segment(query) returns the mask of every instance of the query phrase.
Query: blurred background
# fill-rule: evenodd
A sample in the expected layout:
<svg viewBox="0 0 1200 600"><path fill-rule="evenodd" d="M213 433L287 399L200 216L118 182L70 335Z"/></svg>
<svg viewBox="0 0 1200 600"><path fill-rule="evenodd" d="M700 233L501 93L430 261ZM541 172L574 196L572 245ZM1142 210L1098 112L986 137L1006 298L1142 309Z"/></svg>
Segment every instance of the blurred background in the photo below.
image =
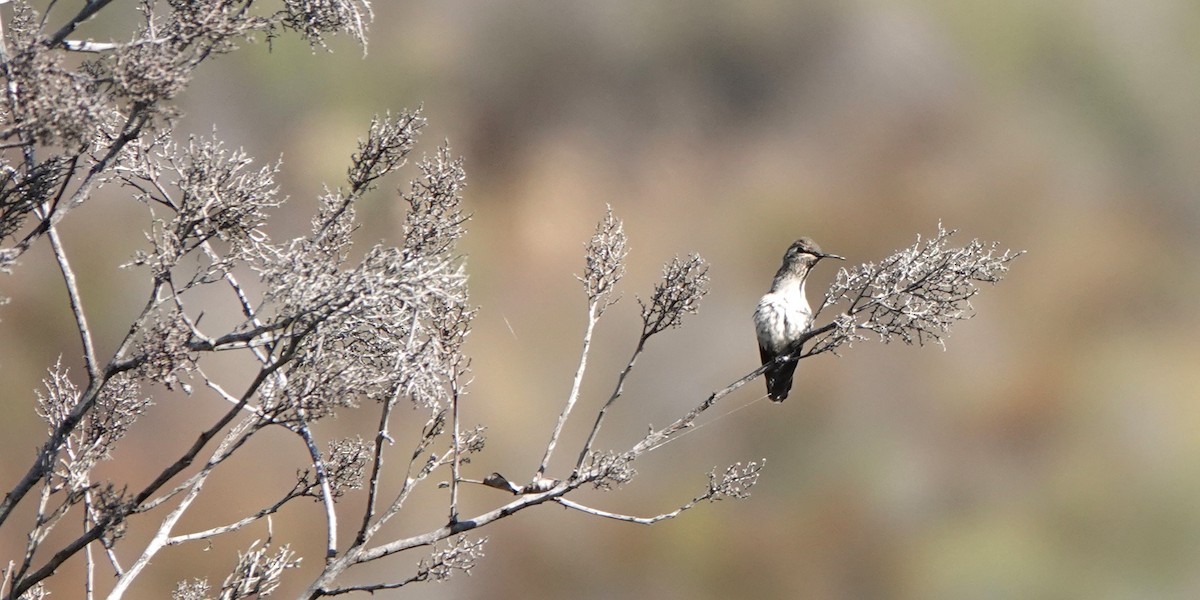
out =
<svg viewBox="0 0 1200 600"><path fill-rule="evenodd" d="M625 223L631 249L623 299L598 326L582 399L551 473L562 476L636 342L638 306L671 256L697 251L710 262L711 290L698 315L652 341L598 442L618 450L758 366L750 316L790 241L803 234L853 262L877 260L946 224L963 244L975 237L1027 252L1006 280L978 295L975 319L959 324L942 350L865 342L842 354L802 362L791 398L779 405L761 401L761 381L743 388L712 412L722 417L638 462L639 476L621 490L578 498L597 508L646 516L669 511L703 491L710 468L766 458L762 479L747 501L707 504L651 528L590 517L553 506L538 507L486 528L486 557L470 576L377 595L384 598L1193 598L1200 595L1200 311L1200 68L1200 5L1190 1L909 1L569 2L447 0L440 2L376 2L368 53L341 39L326 53L286 37L246 47L203 68L181 101L180 131L216 135L267 163L283 158L280 182L289 199L271 229L280 239L304 233L322 185L337 186L373 114L422 105L429 122L417 153L432 153L444 139L467 160L469 233L463 245L478 313L468 345L475 377L464 407L464 423L488 425L488 449L464 471L473 478L497 471L519 481L534 472L577 365L585 315L582 248L608 204ZM24 471L42 430L30 402L43 374L59 355L79 375L78 345L60 281L44 246L0 283L11 302L0 309L1 434L29 453L2 460L4 490ZM103 348L112 349L145 291L140 272L116 270L143 241L127 225L145 221L143 209L115 188L68 218L64 229ZM165 394L118 454L113 476L139 482L222 407L213 397ZM184 530L220 524L290 487L293 471L272 472L249 458L238 475L214 481ZM181 577L223 578L240 547L267 534L259 529L238 542L164 552L140 597L163 597ZM360 208L362 245L397 240L410 167ZM275 521L275 537L317 557L323 538L315 506L295 508ZM429 489L396 526L396 535L424 532L442 521L444 496ZM408 576L421 556L410 552L360 572L363 580ZM376 417L347 413L321 427L330 437L368 430ZM466 515L508 501L494 489L470 489ZM304 458L294 439L280 437L255 451ZM808 293L815 300L838 266L822 264ZM126 32L128 24L100 22L96 31ZM0 545L10 557L24 540L9 538Z"/></svg>

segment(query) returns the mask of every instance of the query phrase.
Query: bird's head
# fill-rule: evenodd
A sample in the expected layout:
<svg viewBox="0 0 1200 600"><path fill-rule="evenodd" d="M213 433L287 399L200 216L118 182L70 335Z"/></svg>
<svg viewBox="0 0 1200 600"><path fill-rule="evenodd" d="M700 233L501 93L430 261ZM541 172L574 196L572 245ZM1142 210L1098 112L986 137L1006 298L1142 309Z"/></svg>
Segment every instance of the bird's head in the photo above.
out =
<svg viewBox="0 0 1200 600"><path fill-rule="evenodd" d="M832 258L842 260L846 260L841 256L823 252L814 240L808 237L801 237L792 244L787 251L784 258L784 263L803 263L811 265L824 258Z"/></svg>

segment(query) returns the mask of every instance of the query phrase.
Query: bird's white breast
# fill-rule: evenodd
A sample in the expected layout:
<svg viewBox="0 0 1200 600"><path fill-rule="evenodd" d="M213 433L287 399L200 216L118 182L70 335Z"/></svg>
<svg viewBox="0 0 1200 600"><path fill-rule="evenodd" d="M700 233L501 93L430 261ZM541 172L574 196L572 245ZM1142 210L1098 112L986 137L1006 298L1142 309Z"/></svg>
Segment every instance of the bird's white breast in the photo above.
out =
<svg viewBox="0 0 1200 600"><path fill-rule="evenodd" d="M784 290L768 293L762 297L758 304L754 315L757 337L760 345L776 353L781 352L808 328L812 318L811 310L805 297L802 286L788 286Z"/></svg>

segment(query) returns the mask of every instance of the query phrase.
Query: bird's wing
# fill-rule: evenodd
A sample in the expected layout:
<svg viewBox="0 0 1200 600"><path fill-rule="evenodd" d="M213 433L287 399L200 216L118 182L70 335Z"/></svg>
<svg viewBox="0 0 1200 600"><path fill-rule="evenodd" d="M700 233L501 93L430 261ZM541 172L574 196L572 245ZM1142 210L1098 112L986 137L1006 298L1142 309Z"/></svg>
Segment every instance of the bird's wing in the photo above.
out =
<svg viewBox="0 0 1200 600"><path fill-rule="evenodd" d="M763 344L759 343L758 347L760 352L760 356L762 364L766 364L769 362L774 360L775 356L772 352L767 349Z"/></svg>

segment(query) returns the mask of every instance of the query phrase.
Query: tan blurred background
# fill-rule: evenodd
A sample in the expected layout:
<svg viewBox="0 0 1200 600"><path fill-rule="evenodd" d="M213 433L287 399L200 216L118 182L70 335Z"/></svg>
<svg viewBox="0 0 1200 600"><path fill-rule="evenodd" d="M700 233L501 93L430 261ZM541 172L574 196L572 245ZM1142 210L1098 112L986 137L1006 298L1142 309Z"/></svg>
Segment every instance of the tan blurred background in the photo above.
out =
<svg viewBox="0 0 1200 600"><path fill-rule="evenodd" d="M864 343L843 355L803 362L794 394L782 406L759 402L700 429L639 463L639 477L619 492L584 496L597 508L646 515L669 511L701 490L713 465L767 458L762 480L749 500L706 505L652 528L595 519L548 505L486 527L486 557L471 576L375 597L504 598L1192 598L1200 596L1200 395L1197 298L1200 294L1200 5L1182 0L1135 3L1092 1L746 1L737 3L454 1L376 3L367 57L342 39L329 54L288 39L252 46L207 66L182 101L181 130L217 134L266 163L283 156L282 186L291 199L272 228L279 238L301 233L322 184L342 181L349 153L374 113L423 104L429 122L419 151L431 153L444 138L467 159L471 290L480 310L469 344L475 374L463 419L489 426L489 447L466 471L475 478L497 470L519 480L532 473L572 379L584 323L581 247L609 203L626 224L631 250L624 300L601 322L578 415L554 469L561 475L637 338L635 294L646 296L668 258L696 250L711 263L712 292L684 328L655 338L599 443L618 449L757 366L750 315L790 241L805 234L852 261L875 260L944 225L1027 252L1005 282L980 294L976 319L958 325L945 350ZM60 353L73 366L78 352L61 287L43 249L0 283L12 303L0 309L2 437L30 440L7 448L33 449L39 428L29 402L43 372ZM129 229L143 214L117 191L79 211L65 226L103 347L110 351L145 289L137 273L115 270L141 242ZM164 395L118 458L146 473L220 407L215 399ZM158 580L143 581L143 597L161 597L175 579L205 574L219 583L238 545L220 540L212 547L164 553ZM397 178L361 209L363 244L398 238ZM216 481L187 529L225 522L249 492L236 478ZM296 517L315 523L316 507L303 507L276 521L276 535L317 556L324 531L314 526L297 536ZM440 521L442 497L431 493L397 526L397 534L422 532ZM362 572L363 579L407 577L420 557L411 553ZM271 499L290 484L291 468L269 475L249 459L238 476L276 484L262 496ZM364 430L374 418L346 414L323 426L326 436ZM494 490L469 490L469 513L507 500ZM28 466L29 453L5 456L0 473L10 483ZM729 399L723 414L762 395L757 381ZM256 448L302 458L294 439ZM824 264L815 277L823 285L835 271ZM2 539L7 556L23 541Z"/></svg>

